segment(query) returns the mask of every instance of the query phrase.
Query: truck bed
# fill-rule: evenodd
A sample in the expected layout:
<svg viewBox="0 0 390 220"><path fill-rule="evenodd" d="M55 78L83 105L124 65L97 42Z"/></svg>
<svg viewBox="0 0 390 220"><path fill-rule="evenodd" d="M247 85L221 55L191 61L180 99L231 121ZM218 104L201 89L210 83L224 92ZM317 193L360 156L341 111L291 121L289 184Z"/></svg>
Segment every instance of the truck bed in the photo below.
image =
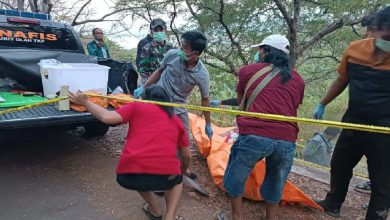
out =
<svg viewBox="0 0 390 220"><path fill-rule="evenodd" d="M97 120L88 112L78 112L73 110L65 111L60 111L55 108L54 104L50 105L44 106L39 107L11 113L0 115L0 129L13 129L18 128L39 127L43 125L46 126L59 126L69 124L81 124L87 122L92 122Z"/></svg>

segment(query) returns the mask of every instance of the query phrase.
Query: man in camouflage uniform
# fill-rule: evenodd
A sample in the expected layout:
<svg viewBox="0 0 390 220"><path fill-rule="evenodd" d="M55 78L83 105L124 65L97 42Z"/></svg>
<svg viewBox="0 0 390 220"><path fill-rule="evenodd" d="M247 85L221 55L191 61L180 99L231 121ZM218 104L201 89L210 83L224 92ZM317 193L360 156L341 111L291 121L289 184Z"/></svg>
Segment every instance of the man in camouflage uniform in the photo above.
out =
<svg viewBox="0 0 390 220"><path fill-rule="evenodd" d="M152 30L153 40L145 45L142 49L139 67L139 72L141 76L142 80L142 84L144 84L154 71L158 69L165 55L169 50L173 48L172 44L166 40L166 25L164 21L160 19L156 19L152 21L151 26Z"/></svg>

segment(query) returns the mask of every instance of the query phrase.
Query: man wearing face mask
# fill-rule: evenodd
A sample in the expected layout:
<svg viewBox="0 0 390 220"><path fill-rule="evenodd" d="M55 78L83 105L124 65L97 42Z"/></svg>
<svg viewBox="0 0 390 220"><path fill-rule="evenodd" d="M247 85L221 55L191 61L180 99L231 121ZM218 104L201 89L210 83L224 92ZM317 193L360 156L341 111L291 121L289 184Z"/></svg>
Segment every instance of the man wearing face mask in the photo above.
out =
<svg viewBox="0 0 390 220"><path fill-rule="evenodd" d="M246 181L258 162L265 159L266 163L265 177L259 190L262 197L266 202L266 220L276 220L278 205L281 200L284 186L291 169L295 152L295 143L299 129L297 123L271 121L262 119L240 116L236 118L239 135L232 146L224 176L224 187L230 197L232 211L215 213L214 219L242 220L242 200ZM239 70L236 91L240 109L245 111L292 116L296 116L298 107L302 102L304 95L304 80L296 71L291 69L290 55L290 43L285 36L278 34L272 34L263 39L261 43L253 46L258 49L260 62L244 66Z"/></svg>
<svg viewBox="0 0 390 220"><path fill-rule="evenodd" d="M107 44L104 43L103 34L103 33L102 29L98 28L94 28L92 31L92 32L94 39L94 40L89 43L88 43L87 47L88 53L89 55L94 56L105 58L110 58L110 54L108 49Z"/></svg>
<svg viewBox="0 0 390 220"><path fill-rule="evenodd" d="M314 113L314 118L322 119L326 105L334 99L349 85L349 103L348 108L341 121L345 122L390 127L390 5L379 12L376 16L374 37L352 42L345 53L338 70L339 76L330 87L324 98L319 103ZM368 169L371 182L371 194L366 219L387 219L390 206L390 173L388 169L390 165L389 154L390 156L390 135L348 130L343 130L337 142L331 161L331 171L330 190L325 199L316 202L325 209L327 214L336 217L340 216L340 209L345 199L352 174L353 169L361 159L363 155L367 158Z"/></svg>
<svg viewBox="0 0 390 220"><path fill-rule="evenodd" d="M367 17L362 20L361 25L364 29L363 37L366 38L370 38L375 37L374 35L376 27L375 26L375 15L372 15ZM371 192L371 185L370 181L365 181L367 182L363 182L356 185L354 189L359 192L370 194ZM363 207L366 211L368 208L368 203L367 203L363 205Z"/></svg>
<svg viewBox="0 0 390 220"><path fill-rule="evenodd" d="M156 69L158 69L165 55L169 50L173 48L172 44L166 40L166 25L164 21L160 19L156 19L151 22L150 26L152 33L153 40L145 45L142 49L140 57L139 65L138 70L142 78L142 83L145 83L146 81Z"/></svg>
<svg viewBox="0 0 390 220"><path fill-rule="evenodd" d="M134 97L140 97L144 92L146 87L156 83L164 88L170 96L173 103L185 104L193 89L196 85L198 86L202 97L201 105L209 108L209 95L210 83L209 74L205 66L199 57L206 48L207 43L207 39L202 33L195 31L187 31L182 36L182 44L181 49L173 49L168 51L163 60L160 67L154 72L144 84L134 91ZM175 108L175 112L183 122L185 124L187 132L190 138L192 137L189 126L189 118L187 110L183 108ZM210 112L204 112L206 123L205 130L210 140L213 134L210 119Z"/></svg>
<svg viewBox="0 0 390 220"><path fill-rule="evenodd" d="M232 99L218 100L218 99L210 101L210 107L220 107L220 105L234 106L238 106L239 104L237 98L230 98ZM263 61L264 57L264 52L262 48L260 48L258 44L256 45L252 45L251 48L256 48L257 50L257 51L253 57L253 63L259 63Z"/></svg>

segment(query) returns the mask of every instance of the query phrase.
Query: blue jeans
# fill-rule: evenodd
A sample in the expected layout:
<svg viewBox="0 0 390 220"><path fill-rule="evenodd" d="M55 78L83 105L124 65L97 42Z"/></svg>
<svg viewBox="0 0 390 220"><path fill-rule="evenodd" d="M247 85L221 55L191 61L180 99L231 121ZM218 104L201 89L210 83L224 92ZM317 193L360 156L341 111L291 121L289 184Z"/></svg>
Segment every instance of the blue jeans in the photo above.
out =
<svg viewBox="0 0 390 220"><path fill-rule="evenodd" d="M231 197L237 197L243 194L245 184L256 163L266 157L266 171L265 178L260 190L260 193L267 203L276 204L280 202L282 195L283 188L291 169L295 152L296 145L292 142L281 140L277 140L254 135L240 135L235 142L232 147L224 177L224 186Z"/></svg>

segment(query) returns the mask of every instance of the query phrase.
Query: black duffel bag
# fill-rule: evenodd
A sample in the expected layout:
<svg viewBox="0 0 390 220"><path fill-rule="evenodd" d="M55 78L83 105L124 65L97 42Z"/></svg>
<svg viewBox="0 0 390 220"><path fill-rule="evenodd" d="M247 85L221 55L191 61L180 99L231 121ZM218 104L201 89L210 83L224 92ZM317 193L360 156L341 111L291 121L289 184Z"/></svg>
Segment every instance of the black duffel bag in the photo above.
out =
<svg viewBox="0 0 390 220"><path fill-rule="evenodd" d="M138 75L130 61L118 61L110 59L98 58L98 64L103 65L110 67L109 73L108 84L108 93L110 93L114 90L119 86L123 89L124 93L133 95L133 91L137 88L137 85Z"/></svg>

